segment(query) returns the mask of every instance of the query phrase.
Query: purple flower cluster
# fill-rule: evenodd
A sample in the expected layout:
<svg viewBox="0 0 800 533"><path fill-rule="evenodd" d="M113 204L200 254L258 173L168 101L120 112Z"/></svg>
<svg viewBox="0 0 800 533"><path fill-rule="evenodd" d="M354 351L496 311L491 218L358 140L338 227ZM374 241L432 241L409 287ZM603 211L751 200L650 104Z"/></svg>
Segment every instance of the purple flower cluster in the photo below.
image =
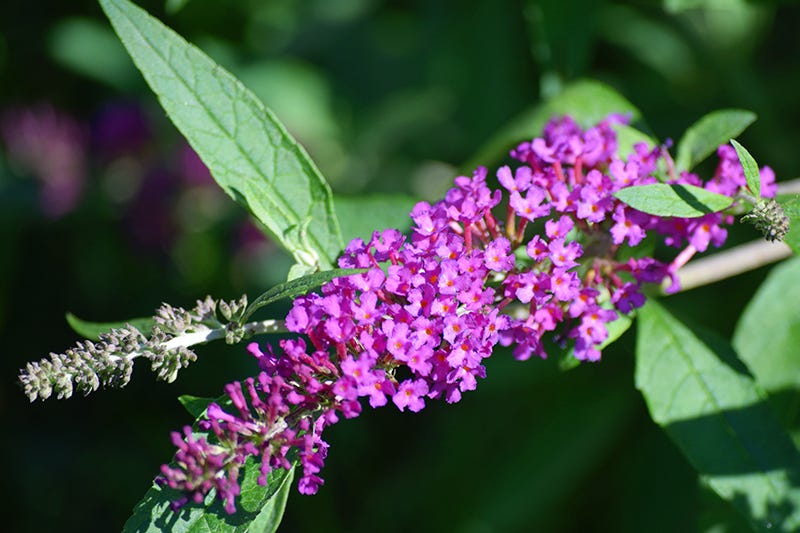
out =
<svg viewBox="0 0 800 533"><path fill-rule="evenodd" d="M300 493L314 494L323 480L316 475L322 467L328 446L320 437L324 427L337 421L337 409L349 417L356 416L360 409L357 402L340 401L333 386L341 376L341 371L325 351L318 350L308 354L303 339L285 340L280 343L282 354L278 356L268 347L265 354L253 342L247 348L257 359L261 371L257 377L229 384L224 388L231 405L228 413L216 402L207 407L206 419L199 423L199 429L214 436L215 443L211 445L205 437L196 438L188 426L184 428L184 435L173 431L172 440L178 449L175 458L176 466L162 465L159 483L183 491L187 495L173 503L173 508L178 508L190 500L200 503L211 489L216 489L218 498L225 501L226 512L235 513L235 499L239 494L238 476L241 467L249 456L261 457L261 475L258 482L266 485L268 473L276 468L291 469L291 461L287 456L292 448L299 450L298 456L304 467L304 475L299 483Z"/></svg>
<svg viewBox="0 0 800 533"><path fill-rule="evenodd" d="M675 270L695 252L724 242L729 217L715 213L698 219L666 219L636 211L612 196L620 188L662 181L693 184L734 196L745 183L742 171L726 149L720 148L721 161L713 179L704 185L696 175L685 172L676 177L667 149L638 144L626 159L619 159L614 125L625 119L614 115L584 131L569 116L549 122L542 137L520 145L511 153L522 165L500 168L495 176L508 197L502 212L503 191L489 187L486 168L478 168L471 177L459 177L443 200L432 205L421 201L410 214L413 224L409 238L394 229L375 232L369 242L353 239L338 262L340 267L369 269L361 274L337 278L323 286L320 293L297 297L286 319L287 328L309 340L283 341L281 356L249 346L263 371L256 377L226 388L235 408L232 415L213 403L201 428L212 431L218 444L173 434L178 447L177 468L163 467L164 483L190 493L198 502L213 486L232 512L238 470L248 456L261 456L263 480L272 468L289 468L288 451L295 447L303 471L298 490L311 495L323 482L318 475L328 448L320 433L340 415L350 419L360 414L362 397L374 408L392 403L401 410L420 411L428 398L456 402L487 374L483 363L497 344L512 346L515 358L548 357L544 347L546 336L581 360L597 361L608 335L607 324L645 304L641 286L672 278L672 290L677 289ZM638 254L624 261L616 259L621 246L637 247L651 233L661 235L667 244L687 248L671 264ZM771 192L768 168L762 172L766 193Z"/></svg>

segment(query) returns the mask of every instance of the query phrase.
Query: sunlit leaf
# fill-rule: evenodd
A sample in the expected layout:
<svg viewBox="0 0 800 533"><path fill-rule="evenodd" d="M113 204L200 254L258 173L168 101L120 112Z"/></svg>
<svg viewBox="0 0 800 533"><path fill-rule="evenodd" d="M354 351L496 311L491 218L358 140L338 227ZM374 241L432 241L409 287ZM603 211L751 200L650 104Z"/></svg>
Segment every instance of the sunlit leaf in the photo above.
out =
<svg viewBox="0 0 800 533"><path fill-rule="evenodd" d="M266 486L258 485L257 480L261 474L259 462L250 456L242 469L244 473L240 481L241 494L237 501L237 512L231 515L224 510L223 505L216 497L215 491L211 491L201 504L188 504L177 512L173 512L169 507L170 503L180 496L176 491L154 484L134 509L133 514L123 527L123 533L159 533L166 531L177 533L243 533L253 531L262 531L271 532L275 530L284 511L287 495L293 476L293 470L275 469L269 474ZM260 530L254 526L262 526Z"/></svg>
<svg viewBox="0 0 800 533"><path fill-rule="evenodd" d="M326 269L333 267L342 244L329 186L305 151L291 136L270 110L236 79L202 52L141 9L126 0L99 0L123 43L171 119L199 155L221 187L233 198L247 208L301 264Z"/></svg>
<svg viewBox="0 0 800 533"><path fill-rule="evenodd" d="M716 150L720 145L728 143L730 139L736 137L758 118L755 114L745 110L727 109L712 112L704 116L687 129L677 146L677 150L675 163L678 170L690 170L705 159Z"/></svg>
<svg viewBox="0 0 800 533"><path fill-rule="evenodd" d="M664 428L710 487L743 514L756 531L796 531L800 523L800 456L767 403L766 394L754 381L731 347L722 339L690 328L652 299L639 311L636 356L636 385L643 393L653 420Z"/></svg>
<svg viewBox="0 0 800 533"><path fill-rule="evenodd" d="M212 490L201 504L190 503L175 513L168 505L180 497L178 492L155 483L136 506L132 515L124 525L123 533L144 532L153 533L163 531L190 533L227 533L262 532L271 533L276 530L283 513L293 477L293 470L275 469L269 474L266 485L260 485L256 482L261 474L260 461L252 456L245 461L240 474L241 495L237 500L237 513L230 515L224 510L223 505L216 497L216 493ZM195 436L199 435L198 422L212 401L228 409L234 405L227 394L215 399L185 395L177 398L196 420L193 426Z"/></svg>
<svg viewBox="0 0 800 533"><path fill-rule="evenodd" d="M760 172L757 163L750 153L739 143L735 140L731 138L730 142L735 149L740 162L742 166L748 187L756 199L757 198L761 198L761 193Z"/></svg>
<svg viewBox="0 0 800 533"><path fill-rule="evenodd" d="M790 223L790 228L783 241L791 248L795 255L800 255L800 195L782 195L776 199L783 208L785 213L789 217Z"/></svg>
<svg viewBox="0 0 800 533"><path fill-rule="evenodd" d="M732 198L691 185L661 184L650 184L622 188L613 195L626 204L642 212L654 215L687 218L696 218L725 209L733 203Z"/></svg>

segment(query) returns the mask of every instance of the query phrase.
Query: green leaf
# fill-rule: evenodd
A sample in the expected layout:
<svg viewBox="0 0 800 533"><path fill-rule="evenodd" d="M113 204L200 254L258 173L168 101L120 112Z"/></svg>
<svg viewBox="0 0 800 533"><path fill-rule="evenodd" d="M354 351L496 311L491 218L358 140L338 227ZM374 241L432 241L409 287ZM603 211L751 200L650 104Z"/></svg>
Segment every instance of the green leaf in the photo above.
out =
<svg viewBox="0 0 800 533"><path fill-rule="evenodd" d="M354 238L359 237L368 243L373 231L391 228L405 232L411 227L411 220L409 214L418 201L408 195L394 194L392 195L348 196L335 196L335 203L344 241L348 242Z"/></svg>
<svg viewBox="0 0 800 533"><path fill-rule="evenodd" d="M294 473L294 469L292 469L275 494L269 499L248 529L248 533L274 533L278 528L282 519L292 484Z"/></svg>
<svg viewBox="0 0 800 533"><path fill-rule="evenodd" d="M197 533L271 532L275 531L283 514L293 476L293 470L275 469L269 475L265 487L256 483L261 473L259 460L251 456L246 461L240 474L241 495L237 502L237 512L229 516L212 489L202 504L189 504L177 512L171 511L169 504L180 496L178 492L154 483L134 509L133 514L125 524L123 533L168 531ZM178 399L196 419L193 429L197 437L199 419L205 416L208 405L214 402L227 409L232 408L233 404L229 396L225 395L215 398L202 398L185 395Z"/></svg>
<svg viewBox="0 0 800 533"><path fill-rule="evenodd" d="M481 148L473 159L463 167L467 169L472 169L480 165L489 165L505 157L510 149L519 143L540 135L546 123L555 116L569 115L584 127L592 126L612 113L628 114L631 118L631 122L638 120L641 115L638 109L629 101L612 87L595 80L579 80L566 86L564 90L551 99L524 111L502 129L494 138Z"/></svg>
<svg viewBox="0 0 800 533"><path fill-rule="evenodd" d="M760 198L761 196L760 172L757 163L750 153L739 143L735 139L730 139L730 142L735 149L740 162L742 166L748 187L756 199Z"/></svg>
<svg viewBox="0 0 800 533"><path fill-rule="evenodd" d="M342 245L330 188L306 152L291 136L270 110L234 77L195 47L141 9L126 0L99 0L123 43L170 118L196 151L225 192L245 206L301 264L324 269L332 268Z"/></svg>
<svg viewBox="0 0 800 533"><path fill-rule="evenodd" d="M800 195L782 195L776 199L783 208L785 213L790 218L790 228L783 241L791 248L795 255L800 255Z"/></svg>
<svg viewBox="0 0 800 533"><path fill-rule="evenodd" d="M800 456L766 402L766 395L756 384L732 349L724 340L689 328L652 299L640 311L636 355L636 386L642 391L653 420L664 428L707 484L719 495L740 511L757 531L795 531L800 525Z"/></svg>
<svg viewBox="0 0 800 533"><path fill-rule="evenodd" d="M626 204L642 212L654 215L687 218L696 218L725 209L733 203L732 198L691 185L663 184L650 184L622 188L613 195Z"/></svg>
<svg viewBox="0 0 800 533"><path fill-rule="evenodd" d="M182 395L178 397L179 401L187 411L191 415L195 418L199 418L204 415L209 404L216 401L217 402L221 401L221 398L205 398L188 395Z"/></svg>
<svg viewBox="0 0 800 533"><path fill-rule="evenodd" d="M65 315L66 320L72 329L77 333L88 339L96 341L99 340L99 335L108 332L113 329L119 329L124 327L128 324L134 325L146 338L150 335L154 322L152 317L133 318L128 320L116 322L104 322L104 323L84 321L70 312Z"/></svg>
<svg viewBox="0 0 800 533"><path fill-rule="evenodd" d="M771 403L786 427L792 430L796 441L800 443L800 434L797 430L800 419L800 358L797 353L800 342L800 297L800 257L796 257L773 268L745 309L738 322L733 337L733 345L756 379L757 383L769 393Z"/></svg>
<svg viewBox="0 0 800 533"><path fill-rule="evenodd" d="M246 461L242 469L244 473L240 482L241 494L237 502L237 512L232 515L227 514L221 502L217 499L214 491L210 492L202 504L189 504L177 512L170 511L169 503L179 496L176 491L154 484L134 509L133 514L124 525L122 533L159 533L165 531L176 533L241 533L253 531L274 532L281 518L293 477L293 470L275 469L269 474L266 486L258 485L257 480L260 475L260 463L251 456Z"/></svg>
<svg viewBox="0 0 800 533"><path fill-rule="evenodd" d="M769 391L800 387L800 304L800 258L797 257L774 267L746 307L737 324L732 343L743 360L754 374L760 385Z"/></svg>
<svg viewBox="0 0 800 533"><path fill-rule="evenodd" d="M242 322L246 322L253 313L260 308L280 300L290 298L307 293L336 278L365 272L368 269L333 269L297 278L276 286L263 293L250 304L243 316Z"/></svg>
<svg viewBox="0 0 800 533"><path fill-rule="evenodd" d="M726 109L712 112L704 116L687 129L677 146L676 165L678 171L690 170L705 159L717 149L720 145L728 143L731 138L736 137L758 118L750 111L734 109Z"/></svg>

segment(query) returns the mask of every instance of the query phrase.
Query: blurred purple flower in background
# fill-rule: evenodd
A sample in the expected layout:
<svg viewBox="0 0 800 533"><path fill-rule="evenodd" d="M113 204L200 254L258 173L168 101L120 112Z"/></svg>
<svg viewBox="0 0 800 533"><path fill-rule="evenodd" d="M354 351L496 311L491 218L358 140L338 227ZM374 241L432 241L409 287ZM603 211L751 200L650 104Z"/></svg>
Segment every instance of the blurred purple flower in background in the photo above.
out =
<svg viewBox="0 0 800 533"><path fill-rule="evenodd" d="M22 171L28 173L41 183L39 194L41 210L47 217L56 219L72 211L80 200L86 180L88 152L88 134L87 127L69 115L47 104L42 104L33 107L14 109L4 112L0 118L0 134L5 145L9 161Z"/></svg>
<svg viewBox="0 0 800 533"><path fill-rule="evenodd" d="M152 138L152 129L147 118L140 105L134 102L113 102L105 105L95 116L92 126L92 137L93 147L100 156L110 159L142 150Z"/></svg>
<svg viewBox="0 0 800 533"><path fill-rule="evenodd" d="M211 173L191 146L184 142L178 151L177 156L177 171L184 183L188 186L203 186L216 185Z"/></svg>

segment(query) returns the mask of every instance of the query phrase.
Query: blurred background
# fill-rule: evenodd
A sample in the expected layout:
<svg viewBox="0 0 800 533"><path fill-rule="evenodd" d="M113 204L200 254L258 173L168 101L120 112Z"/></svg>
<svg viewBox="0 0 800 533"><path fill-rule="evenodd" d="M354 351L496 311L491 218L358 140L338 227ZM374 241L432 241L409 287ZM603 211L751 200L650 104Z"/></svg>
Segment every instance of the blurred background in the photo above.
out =
<svg viewBox="0 0 800 533"><path fill-rule="evenodd" d="M217 188L204 166L168 121L93 1L9 0L0 9L0 412L5 476L1 482L4 531L118 531L162 464L172 456L168 432L192 421L175 399L180 394L218 397L225 383L255 371L242 346L201 346L200 359L172 384L161 383L143 366L126 389L101 391L87 398L29 404L16 383L17 369L78 340L63 318L67 310L86 320L109 321L149 315L163 302L188 307L207 294L228 298L257 294L285 279L291 261L253 226L244 212ZM642 127L659 139L678 139L685 128L708 111L730 106L755 111L760 119L740 138L760 163L772 166L780 181L800 174L800 7L793 2L726 0L603 1L599 0L407 0L151 0L138 2L229 69L269 105L312 155L338 196L377 195L405 210L416 199L437 200L477 152L490 167L504 160L504 150L485 150L517 118L576 79L593 78L615 87L643 112ZM516 362L501 350L488 362L489 379L456 406L430 404L419 416L382 409L330 429L326 485L314 498L291 494L282 531L502 531L740 531L737 519L721 502L706 493L679 452L650 420L633 382L632 332L605 353L603 363L561 373L543 361ZM687 317L728 336L740 311L768 270L764 269L670 299ZM733 228L733 241L754 238L750 229Z"/></svg>

